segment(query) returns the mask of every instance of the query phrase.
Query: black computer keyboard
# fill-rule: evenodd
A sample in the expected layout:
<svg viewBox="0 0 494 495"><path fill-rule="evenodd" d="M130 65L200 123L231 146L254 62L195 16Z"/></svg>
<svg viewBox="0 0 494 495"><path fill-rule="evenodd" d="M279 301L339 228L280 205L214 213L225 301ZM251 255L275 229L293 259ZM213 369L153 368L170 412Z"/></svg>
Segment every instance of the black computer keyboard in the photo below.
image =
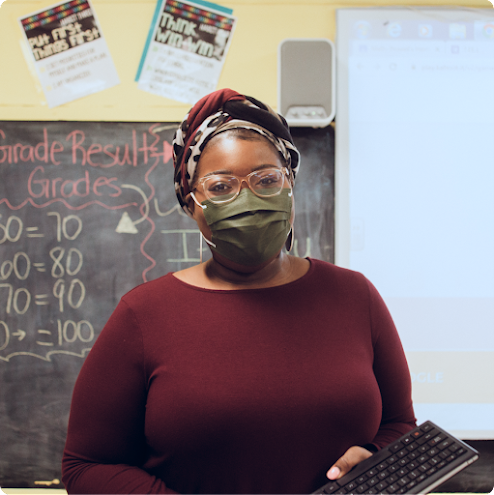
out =
<svg viewBox="0 0 494 495"><path fill-rule="evenodd" d="M356 466L348 473L338 480L329 482L313 493L320 494L422 494L427 493L479 458L478 452L465 443L445 431L430 421L427 421L417 427Z"/></svg>

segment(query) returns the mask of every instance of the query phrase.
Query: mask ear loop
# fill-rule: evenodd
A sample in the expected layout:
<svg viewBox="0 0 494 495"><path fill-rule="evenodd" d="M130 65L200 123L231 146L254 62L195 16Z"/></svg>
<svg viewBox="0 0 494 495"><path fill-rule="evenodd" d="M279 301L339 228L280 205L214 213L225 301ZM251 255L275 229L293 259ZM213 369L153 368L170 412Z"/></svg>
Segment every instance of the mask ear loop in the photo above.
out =
<svg viewBox="0 0 494 495"><path fill-rule="evenodd" d="M203 236L202 232L200 232L200 248L199 246L200 252L200 263L203 263L202 258L203 254L202 248L203 250L203 239L211 246L216 248L216 244L215 244L207 239ZM189 192L193 200L200 208L205 209L208 207L205 205L200 204L196 198L193 192Z"/></svg>
<svg viewBox="0 0 494 495"><path fill-rule="evenodd" d="M203 247L202 234L200 231L200 244L199 248L200 254L200 264L204 263L203 262Z"/></svg>
<svg viewBox="0 0 494 495"><path fill-rule="evenodd" d="M290 252L293 247L294 241L294 230L293 226L292 226L289 233L285 243L285 247L288 253L289 252Z"/></svg>
<svg viewBox="0 0 494 495"><path fill-rule="evenodd" d="M292 225L289 233L286 240L285 244L285 248L288 253L292 250L294 243L294 226ZM290 175L289 179L290 187L290 192L287 196L292 197L293 195L293 174L290 169Z"/></svg>
<svg viewBox="0 0 494 495"><path fill-rule="evenodd" d="M199 203L195 196L193 192L190 192L190 194L193 200L196 204L198 206L203 209L205 209L208 207L205 205L201 205L203 204Z"/></svg>

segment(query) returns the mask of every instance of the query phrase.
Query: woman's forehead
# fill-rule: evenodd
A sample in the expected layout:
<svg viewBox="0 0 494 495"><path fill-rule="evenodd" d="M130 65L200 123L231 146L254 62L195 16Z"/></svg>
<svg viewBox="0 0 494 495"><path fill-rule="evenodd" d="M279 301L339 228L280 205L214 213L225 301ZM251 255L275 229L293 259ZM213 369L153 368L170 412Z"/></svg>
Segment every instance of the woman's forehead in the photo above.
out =
<svg viewBox="0 0 494 495"><path fill-rule="evenodd" d="M214 138L208 145L202 154L198 164L198 174L200 178L208 174L215 173L228 173L242 175L246 175L252 171L269 166L280 168L284 166L284 164L279 153L269 141L262 138L259 140L247 140L229 135L221 136L221 134Z"/></svg>

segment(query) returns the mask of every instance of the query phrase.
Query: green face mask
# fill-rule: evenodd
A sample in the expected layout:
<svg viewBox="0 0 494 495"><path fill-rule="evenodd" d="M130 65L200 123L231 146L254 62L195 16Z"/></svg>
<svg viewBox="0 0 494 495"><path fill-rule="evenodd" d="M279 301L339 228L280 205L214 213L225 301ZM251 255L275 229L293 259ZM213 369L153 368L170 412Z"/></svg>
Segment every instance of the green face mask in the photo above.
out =
<svg viewBox="0 0 494 495"><path fill-rule="evenodd" d="M285 189L277 196L261 198L252 193L249 188L243 188L236 199L229 203L222 205L215 204L208 200L201 203L204 207L203 211L206 221L212 232L212 239L211 248L226 258L241 265L252 266L262 264L280 251L284 244L291 228L290 221L292 205L292 193L290 189Z"/></svg>

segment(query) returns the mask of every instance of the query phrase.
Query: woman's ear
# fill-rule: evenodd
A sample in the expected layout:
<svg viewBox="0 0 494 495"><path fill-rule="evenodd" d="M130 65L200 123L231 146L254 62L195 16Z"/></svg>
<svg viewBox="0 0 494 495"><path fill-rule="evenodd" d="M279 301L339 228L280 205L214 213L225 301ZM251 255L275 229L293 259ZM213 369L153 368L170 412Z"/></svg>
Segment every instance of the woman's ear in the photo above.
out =
<svg viewBox="0 0 494 495"><path fill-rule="evenodd" d="M185 202L191 214L193 215L195 207L196 206L194 201L193 200L191 193L188 193L185 198Z"/></svg>
<svg viewBox="0 0 494 495"><path fill-rule="evenodd" d="M185 197L186 203L192 215L194 215L195 209L197 207L201 209L206 209L206 206L203 205L198 201L193 192L191 192Z"/></svg>

